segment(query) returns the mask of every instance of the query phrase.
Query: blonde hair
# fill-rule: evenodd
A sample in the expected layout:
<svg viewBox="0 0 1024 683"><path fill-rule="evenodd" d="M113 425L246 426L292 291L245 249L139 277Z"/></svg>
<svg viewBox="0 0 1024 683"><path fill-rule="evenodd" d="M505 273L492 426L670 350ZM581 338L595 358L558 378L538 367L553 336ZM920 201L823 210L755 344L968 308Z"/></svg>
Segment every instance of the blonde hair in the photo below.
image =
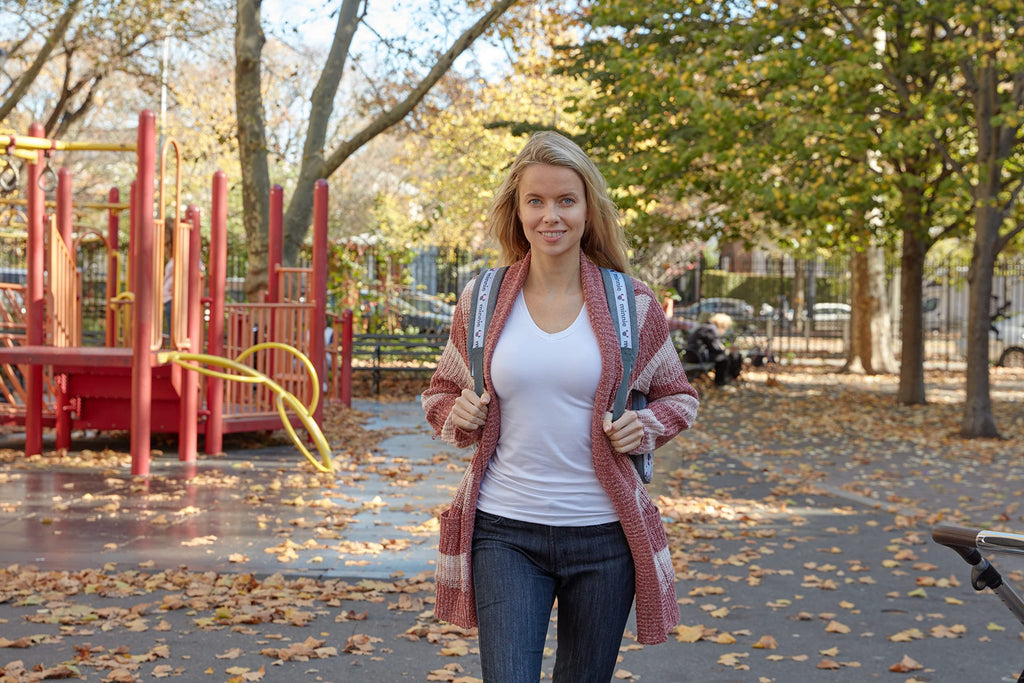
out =
<svg viewBox="0 0 1024 683"><path fill-rule="evenodd" d="M727 314L723 313L717 313L712 315L709 321L712 324L717 328L722 335L731 328L733 322L731 317Z"/></svg>
<svg viewBox="0 0 1024 683"><path fill-rule="evenodd" d="M488 225L501 247L500 265L509 265L525 257L530 248L518 214L518 190L525 169L534 164L557 166L571 169L580 177L584 185L587 215L581 247L585 255L598 266L612 268L624 273L629 271L628 247L619 219L619 210L608 195L606 182L596 165L577 144L555 131L542 131L532 135L511 165L507 175L497 191L490 207Z"/></svg>

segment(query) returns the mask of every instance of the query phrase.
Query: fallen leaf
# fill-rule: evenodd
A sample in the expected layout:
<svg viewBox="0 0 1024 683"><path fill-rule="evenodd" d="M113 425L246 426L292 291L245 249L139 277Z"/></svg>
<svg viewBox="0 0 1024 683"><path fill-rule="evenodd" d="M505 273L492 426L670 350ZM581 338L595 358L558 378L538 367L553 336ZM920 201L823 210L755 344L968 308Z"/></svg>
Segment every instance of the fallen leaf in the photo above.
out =
<svg viewBox="0 0 1024 683"><path fill-rule="evenodd" d="M834 620L830 621L825 630L830 633L838 633L843 634L850 633L850 628L841 623Z"/></svg>
<svg viewBox="0 0 1024 683"><path fill-rule="evenodd" d="M893 672L902 673L907 673L911 671L919 670L923 668L921 664L907 655L904 655L900 662L892 665L889 670Z"/></svg>
<svg viewBox="0 0 1024 683"><path fill-rule="evenodd" d="M699 625L694 626L678 626L676 630L677 630L676 638L678 642L694 643L698 641L702 638L704 631L704 627Z"/></svg>

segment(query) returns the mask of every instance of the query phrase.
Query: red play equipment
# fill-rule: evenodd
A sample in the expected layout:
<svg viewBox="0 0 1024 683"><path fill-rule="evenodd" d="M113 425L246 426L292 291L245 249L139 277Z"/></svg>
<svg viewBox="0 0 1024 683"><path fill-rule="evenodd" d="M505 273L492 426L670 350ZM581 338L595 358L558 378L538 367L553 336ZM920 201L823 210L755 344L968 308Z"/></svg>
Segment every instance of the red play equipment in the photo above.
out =
<svg viewBox="0 0 1024 683"><path fill-rule="evenodd" d="M130 430L132 474L148 475L152 433L178 433L180 461L195 462L198 434L203 433L206 453L221 452L224 433L281 429L281 418L273 392L261 384L228 382L165 362L169 351L244 360L300 400L315 394L309 373L286 352L266 346L287 345L307 355L318 377L324 377L327 267L327 181L319 180L315 188L312 263L308 268L282 268L282 189L276 186L271 193L269 285L265 303L225 303L227 244L227 181L220 171L212 179L209 262L205 275L201 267L201 212L195 205L180 211L180 152L175 141L169 140L161 151L157 176L155 117L149 110L139 116L136 177L128 206L119 204L117 190L111 190L105 243L108 249L106 340L104 347L82 347L78 273L72 223L71 174L66 168L57 173L55 212L46 214L44 171L52 176L48 161L53 150L99 149L131 151L132 145L88 146L45 139L40 124L33 124L28 137L0 136L0 150L27 159L27 279L24 288L24 335L5 334L0 353L6 403L0 403L0 422L25 425L25 454L41 454L43 428L55 428L57 449L68 448L75 430ZM172 217L174 271L170 329L164 334L162 316L163 234L166 215ZM117 292L120 212L129 212L128 290ZM165 198L166 159L173 151L177 164L174 201ZM311 415L317 425L322 424L322 401ZM203 324L204 307L208 305L208 326ZM19 285L4 285L2 295ZM245 352L260 343L258 354Z"/></svg>

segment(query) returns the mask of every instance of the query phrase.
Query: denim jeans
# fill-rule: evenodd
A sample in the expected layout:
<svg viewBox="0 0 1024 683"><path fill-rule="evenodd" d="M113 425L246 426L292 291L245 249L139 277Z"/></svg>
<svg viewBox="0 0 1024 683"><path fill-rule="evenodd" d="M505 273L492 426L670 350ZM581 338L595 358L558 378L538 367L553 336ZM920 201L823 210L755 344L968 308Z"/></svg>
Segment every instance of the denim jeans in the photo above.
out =
<svg viewBox="0 0 1024 683"><path fill-rule="evenodd" d="M485 683L536 683L540 676L545 641L553 604L557 597L557 647L553 678L556 683L609 683L613 674L623 633L634 597L635 566L619 522L585 527L554 527L502 518L477 510L472 556L482 670Z"/></svg>

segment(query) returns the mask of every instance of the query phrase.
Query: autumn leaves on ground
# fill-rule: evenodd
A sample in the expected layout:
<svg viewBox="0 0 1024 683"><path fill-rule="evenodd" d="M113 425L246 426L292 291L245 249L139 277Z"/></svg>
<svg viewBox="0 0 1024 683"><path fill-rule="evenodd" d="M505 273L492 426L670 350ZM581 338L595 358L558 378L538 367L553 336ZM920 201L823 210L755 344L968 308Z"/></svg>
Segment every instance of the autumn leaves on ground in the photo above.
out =
<svg viewBox="0 0 1024 683"><path fill-rule="evenodd" d="M901 407L894 404L895 378L848 377L820 368L777 368L770 374L748 372L734 391L704 387L702 412L694 430L658 452L658 474L651 488L663 511L676 565L682 620L667 645L643 649L626 633L616 678L648 681L959 680L949 669L986 646L998 672L1008 675L1024 663L1012 650L1022 628L992 595L972 593L967 566L927 537L932 523L941 522L1024 531L1018 495L1024 422L1024 372L993 370L996 423L1006 438L998 441L965 441L956 436L963 398L959 374L935 371L928 375L929 406ZM386 454L378 446L394 430L365 428L366 413L336 408L329 411L324 429L335 450L335 475L320 475L309 469L234 466L219 476L206 472L189 486L231 490L253 505L250 523L266 529L267 547L232 552L231 571L189 571L189 553L201 553L209 538L201 534L181 545L180 566L123 566L99 561L89 570L61 571L23 564L0 568L0 681L22 681L67 678L114 682L152 679L380 681L401 680L479 682L475 635L432 619L432 564L383 579L325 578L300 570L343 554L350 577L360 577L360 556L386 561L416 543L436 546L435 505L414 494L424 477L405 454ZM174 509L147 517L153 537L195 503L130 478L124 451L107 450L27 459L17 450L0 453L0 484L42 467L100 471L119 496L96 500L69 488L36 523L53 526L72 507L91 506L98 520L114 518L160 494ZM419 514L425 521L407 527L403 538L384 525L377 541L351 539L356 520L373 515L377 507ZM457 478L468 453L442 450L425 464ZM412 401L422 381L394 381L383 389L388 401ZM395 493L357 502L344 492L377 479ZM268 553L279 569L264 575L246 571L250 553ZM20 500L0 500L0 522L19 513ZM288 512L265 509L272 492ZM550 673L553 639L544 666Z"/></svg>

